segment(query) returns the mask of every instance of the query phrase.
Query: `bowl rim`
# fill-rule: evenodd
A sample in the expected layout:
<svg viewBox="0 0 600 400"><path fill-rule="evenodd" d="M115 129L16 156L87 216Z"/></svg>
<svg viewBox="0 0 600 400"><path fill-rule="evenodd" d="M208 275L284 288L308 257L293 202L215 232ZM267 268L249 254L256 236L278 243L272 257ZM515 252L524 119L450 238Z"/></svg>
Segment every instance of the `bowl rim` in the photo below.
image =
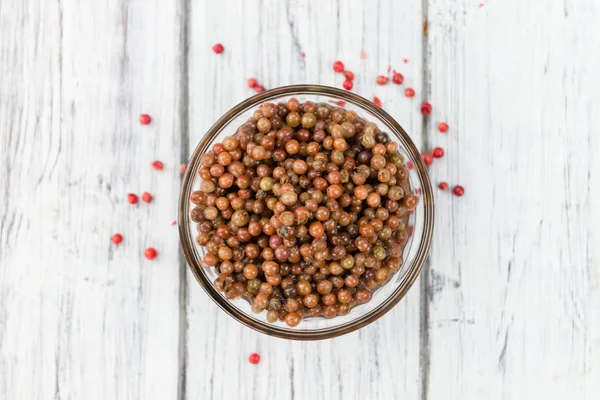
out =
<svg viewBox="0 0 600 400"><path fill-rule="evenodd" d="M434 223L434 201L430 178L416 146L407 133L395 119L380 107L363 97L351 92L328 86L312 84L298 84L275 88L255 95L237 104L221 116L202 137L190 158L185 172L179 197L178 224L181 244L188 266L209 297L226 313L242 324L262 333L279 338L298 340L316 340L332 338L357 330L377 320L394 307L406 294L416 280L426 261L431 245ZM195 243L191 238L189 219L189 194L194 181L192 173L200 162L201 155L212 140L230 120L250 107L258 105L275 97L304 94L329 95L346 100L370 113L377 119L383 120L395 130L394 134L400 141L412 159L422 186L421 201L424 208L424 221L423 234L415 257L398 286L380 305L357 318L338 326L308 331L279 327L253 318L237 308L214 288L213 284L201 270L203 268L193 254Z"/></svg>

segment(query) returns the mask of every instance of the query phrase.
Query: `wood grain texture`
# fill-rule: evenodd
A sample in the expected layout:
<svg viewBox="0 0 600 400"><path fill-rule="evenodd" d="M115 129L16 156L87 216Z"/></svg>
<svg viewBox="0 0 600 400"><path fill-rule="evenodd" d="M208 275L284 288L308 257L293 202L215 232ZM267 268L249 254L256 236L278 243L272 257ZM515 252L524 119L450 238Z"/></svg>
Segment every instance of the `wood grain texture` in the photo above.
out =
<svg viewBox="0 0 600 400"><path fill-rule="evenodd" d="M344 78L332 70L333 61L340 59L356 74L354 91L371 100L375 94L381 98L385 107L419 142L421 127L417 98L410 100L403 96L403 87L391 85L376 88L375 77L386 73L389 65L403 72L407 82L418 90L421 86L421 1L371 2L353 1L351 5L330 1L320 2L238 1L229 2L209 1L191 6L190 77L190 149L194 148L204 133L220 115L254 92L246 87L247 78L254 77L267 88L297 83L316 83L340 87ZM379 321L357 332L327 341L300 343L271 338L245 328L218 309L189 274L188 334L186 394L189 399L263 398L332 399L352 398L389 399L419 398L420 389L419 284L415 285L404 301ZM263 356L258 367L244 361L255 350ZM211 46L218 42L224 44L225 52L219 56L212 53ZM366 60L359 57L363 50L368 54Z"/></svg>
<svg viewBox="0 0 600 400"><path fill-rule="evenodd" d="M600 16L597 1L558 2L488 1L480 8L472 1L429 1L428 71L430 75L429 90L434 110L428 132L428 145L444 145L447 155L431 168L434 178L465 185L467 194L459 200L440 192L437 197L437 223L428 279L430 301L428 310L430 362L428 398L463 399L596 398L600 392L599 371L600 333L597 314L600 305L598 240L599 163L594 155L600 148L598 129L600 105L596 92L599 86L600 44L594 23ZM447 120L451 128L446 136L436 131L435 121Z"/></svg>
<svg viewBox="0 0 600 400"><path fill-rule="evenodd" d="M2 207L0 269L0 399L97 399L172 398L177 396L179 320L178 234L170 222L175 219L179 176L176 165L165 161L179 160L179 29L177 11L169 1L78 2L66 1L3 1L0 7L1 70L0 75L0 122ZM156 195L152 204L128 205L126 199L127 192L141 193L147 189ZM161 254L151 263L141 255L147 246L155 246ZM143 128L136 120L141 112L151 113L156 121ZM159 174L149 166L153 159L164 159L167 167ZM109 243L112 233L121 231L125 240L118 248Z"/></svg>
<svg viewBox="0 0 600 400"><path fill-rule="evenodd" d="M231 0L223 1L111 0L107 2L4 0L0 3L0 370L0 399L227 399L231 398L364 399L595 399L600 391L600 320L595 316L600 306L600 188L599 134L600 102L595 94L600 83L599 5L593 0L553 2L487 2L430 0L326 1ZM205 132L219 116L252 93L245 80L253 76L268 88L295 83L317 83L341 87L342 76L333 72L332 63L339 58L356 74L354 91L370 99L376 94L423 150L443 145L447 154L430 168L434 184L442 180L467 187L463 199L436 190L436 224L434 246L425 272L406 298L382 319L358 332L326 341L303 343L271 338L247 329L222 313L202 291L180 257L175 220L180 181L177 165L187 158ZM405 75L405 85L376 86L374 77L387 72L388 64ZM126 193L153 192L154 203L131 206L125 200ZM432 101L434 112L425 121L417 111L422 100ZM157 247L160 256L151 263L142 257L147 246ZM144 111L154 116L152 125L140 126L136 117ZM260 365L247 364L246 357L255 350L263 356ZM152 160L161 159L167 167L161 173L149 168ZM108 239L119 230L125 241L115 248ZM435 129L441 119L451 124L446 136ZM401 94L410 85L418 94L411 101ZM210 47L220 41L226 49L216 56ZM422 20L427 19L429 35L424 39Z"/></svg>

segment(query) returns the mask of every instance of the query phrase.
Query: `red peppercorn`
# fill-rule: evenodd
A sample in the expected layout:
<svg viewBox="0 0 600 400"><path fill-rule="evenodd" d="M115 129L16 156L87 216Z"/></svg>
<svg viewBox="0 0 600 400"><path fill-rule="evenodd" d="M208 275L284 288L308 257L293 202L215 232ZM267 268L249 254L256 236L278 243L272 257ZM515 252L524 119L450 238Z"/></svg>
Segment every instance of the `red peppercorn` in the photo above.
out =
<svg viewBox="0 0 600 400"><path fill-rule="evenodd" d="M127 201L131 204L137 204L138 202L138 196L135 194L131 193L127 195Z"/></svg>
<svg viewBox="0 0 600 400"><path fill-rule="evenodd" d="M150 247L144 251L144 255L148 260L152 260L157 257L158 253L157 252L154 248Z"/></svg>
<svg viewBox="0 0 600 400"><path fill-rule="evenodd" d="M392 79L393 83L398 84L402 84L404 79L402 74L399 73L394 71Z"/></svg>
<svg viewBox="0 0 600 400"><path fill-rule="evenodd" d="M151 163L152 167L156 170L160 170L159 171L163 170L164 166L164 164L160 161L156 160Z"/></svg>
<svg viewBox="0 0 600 400"><path fill-rule="evenodd" d="M333 65L333 70L336 72L340 73L344 71L344 64L340 61L335 61Z"/></svg>
<svg viewBox="0 0 600 400"><path fill-rule="evenodd" d="M353 82L350 80L348 79L343 82L343 88L347 90L351 90L353 87Z"/></svg>
<svg viewBox="0 0 600 400"><path fill-rule="evenodd" d="M405 165L408 169L413 169L414 167L414 163L411 161L407 161Z"/></svg>
<svg viewBox="0 0 600 400"><path fill-rule="evenodd" d="M172 221L171 225L173 226L177 225L177 221L173 220L175 221Z"/></svg>
<svg viewBox="0 0 600 400"><path fill-rule="evenodd" d="M256 87L258 83L256 79L254 78L250 78L247 80L247 84L249 88L254 88Z"/></svg>
<svg viewBox="0 0 600 400"><path fill-rule="evenodd" d="M438 158L440 158L444 156L444 149L440 147L436 147L432 152L433 157Z"/></svg>
<svg viewBox="0 0 600 400"><path fill-rule="evenodd" d="M146 114L141 114L139 118L139 120L142 125L146 125L150 124L150 123L152 119L150 115Z"/></svg>
<svg viewBox="0 0 600 400"><path fill-rule="evenodd" d="M142 200L147 203L150 203L152 201L153 197L150 193L146 192L145 191L142 195Z"/></svg>
<svg viewBox="0 0 600 400"><path fill-rule="evenodd" d="M448 189L449 188L449 184L446 182L440 182L438 185L439 189L443 190L444 191Z"/></svg>
<svg viewBox="0 0 600 400"><path fill-rule="evenodd" d="M345 71L345 75L346 79L350 80L354 80L355 76L355 74L351 71Z"/></svg>
<svg viewBox="0 0 600 400"><path fill-rule="evenodd" d="M433 162L433 155L430 153L425 153L421 155L424 162L427 166L430 166Z"/></svg>
<svg viewBox="0 0 600 400"><path fill-rule="evenodd" d="M382 103L380 99L376 96L374 96L373 100L374 104L375 104L380 107L382 106Z"/></svg>
<svg viewBox="0 0 600 400"><path fill-rule="evenodd" d="M448 131L449 127L447 123L445 122L440 122L438 126L438 130L443 133L446 133Z"/></svg>
<svg viewBox="0 0 600 400"><path fill-rule="evenodd" d="M381 75L377 77L376 82L376 83L380 85L384 85L388 83L389 79L388 77Z"/></svg>
<svg viewBox="0 0 600 400"><path fill-rule="evenodd" d="M258 364L260 361L260 355L256 353L252 353L248 358L248 361L252 364Z"/></svg>
<svg viewBox="0 0 600 400"><path fill-rule="evenodd" d="M464 188L462 186L458 185L456 185L453 189L453 194L458 197L462 196L464 193Z"/></svg>
<svg viewBox="0 0 600 400"><path fill-rule="evenodd" d="M432 110L432 107L430 103L426 102L424 102L421 106L420 108L421 112L424 116L430 115Z"/></svg>
<svg viewBox="0 0 600 400"><path fill-rule="evenodd" d="M403 63L408 63L409 61L409 60L405 58L403 61L405 62Z"/></svg>
<svg viewBox="0 0 600 400"><path fill-rule="evenodd" d="M180 164L179 167L179 172L180 174L184 174L186 171L187 165L185 164Z"/></svg>
<svg viewBox="0 0 600 400"><path fill-rule="evenodd" d="M223 53L224 49L224 48L219 42L212 47L213 51L217 54L219 54Z"/></svg>
<svg viewBox="0 0 600 400"><path fill-rule="evenodd" d="M117 233L113 235L112 234L111 240L115 245L119 245L122 241L123 240L123 236L121 234Z"/></svg>
<svg viewBox="0 0 600 400"><path fill-rule="evenodd" d="M258 93L261 93L265 91L265 90L264 86L260 85L256 85L255 87L255 91Z"/></svg>
<svg viewBox="0 0 600 400"><path fill-rule="evenodd" d="M408 89L405 89L404 93L406 97L411 98L415 96L415 92L414 89L410 88L406 88Z"/></svg>

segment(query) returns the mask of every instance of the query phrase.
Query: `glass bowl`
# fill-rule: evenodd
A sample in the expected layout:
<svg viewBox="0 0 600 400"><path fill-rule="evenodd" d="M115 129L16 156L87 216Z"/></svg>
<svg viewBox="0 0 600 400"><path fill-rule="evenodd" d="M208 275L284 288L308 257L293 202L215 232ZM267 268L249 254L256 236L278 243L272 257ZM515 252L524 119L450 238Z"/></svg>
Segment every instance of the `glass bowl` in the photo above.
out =
<svg viewBox="0 0 600 400"><path fill-rule="evenodd" d="M332 87L313 85L293 85L270 90L256 95L240 103L224 114L209 130L197 146L190 160L184 177L179 204L179 229L183 250L189 266L200 284L212 299L227 313L242 324L269 335L290 339L309 340L330 338L356 330L378 319L400 301L415 281L426 259L431 243L434 219L434 207L432 189L426 168L421 159L419 152L407 133L390 115L370 101L353 93ZM419 204L410 217L409 224L412 228L412 233L403 253L404 263L388 282L374 291L369 302L355 306L347 315L330 318L306 316L297 327L290 328L283 322L270 323L266 321L266 311L257 314L251 311L250 303L243 299L230 300L212 286L218 275L214 267L204 267L201 261L206 251L194 240L198 230L189 215L193 204L189 200L190 194L199 188L201 179L198 175L201 156L211 149L212 145L234 134L239 126L249 119L256 108L266 101L275 102L285 101L294 96L300 101L325 102L333 103L355 112L367 121L376 123L383 132L387 131L391 139L399 144L399 152L415 166L409 170L409 181L413 192L419 196Z"/></svg>

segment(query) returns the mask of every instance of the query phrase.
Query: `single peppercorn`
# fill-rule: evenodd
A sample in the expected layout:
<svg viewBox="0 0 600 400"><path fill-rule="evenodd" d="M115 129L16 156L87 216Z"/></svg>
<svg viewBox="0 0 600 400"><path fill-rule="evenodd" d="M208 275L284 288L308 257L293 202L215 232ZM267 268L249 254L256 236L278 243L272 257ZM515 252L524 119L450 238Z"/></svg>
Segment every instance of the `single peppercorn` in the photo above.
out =
<svg viewBox="0 0 600 400"><path fill-rule="evenodd" d="M151 163L152 167L156 170L161 171L164 169L164 164L160 161L156 160Z"/></svg>
<svg viewBox="0 0 600 400"><path fill-rule="evenodd" d="M127 195L127 201L131 204L137 204L138 202L138 196L135 194L133 194L131 193Z"/></svg>
<svg viewBox="0 0 600 400"><path fill-rule="evenodd" d="M393 83L398 84L402 84L404 79L403 75L399 73L394 71L392 79Z"/></svg>
<svg viewBox="0 0 600 400"><path fill-rule="evenodd" d="M353 86L353 81L349 79L346 79L343 83L343 88L346 90L352 90Z"/></svg>
<svg viewBox="0 0 600 400"><path fill-rule="evenodd" d="M252 364L257 364L259 363L261 358L259 354L255 353L253 353L249 355L248 361Z"/></svg>
<svg viewBox="0 0 600 400"><path fill-rule="evenodd" d="M426 102L425 102L421 105L420 109L421 113L425 116L426 116L430 115L432 111L432 107L430 103Z"/></svg>
<svg viewBox="0 0 600 400"><path fill-rule="evenodd" d="M113 244L118 245L123 241L123 237L121 234L117 233L113 235L112 234L111 240Z"/></svg>
<svg viewBox="0 0 600 400"><path fill-rule="evenodd" d="M443 190L444 191L448 189L449 188L449 184L446 182L440 182L438 185L439 189Z"/></svg>
<svg viewBox="0 0 600 400"><path fill-rule="evenodd" d="M384 85L388 83L389 79L388 77L383 75L379 75L376 80L376 83L379 85Z"/></svg>
<svg viewBox="0 0 600 400"><path fill-rule="evenodd" d="M147 125L151 123L152 119L150 115L146 114L141 114L139 118L139 120L140 124L145 125Z"/></svg>
<svg viewBox="0 0 600 400"><path fill-rule="evenodd" d="M460 186L461 185L456 185L453 189L453 194L458 197L460 197L464 195L464 187Z"/></svg>
<svg viewBox="0 0 600 400"><path fill-rule="evenodd" d="M333 70L336 72L340 73L344 71L344 64L340 61L335 61L333 65Z"/></svg>
<svg viewBox="0 0 600 400"><path fill-rule="evenodd" d="M220 54L223 53L224 49L224 48L221 43L216 43L218 44L213 45L212 49L216 54Z"/></svg>
<svg viewBox="0 0 600 400"><path fill-rule="evenodd" d="M148 192L144 192L142 195L142 200L147 203L149 203L153 200L153 196L149 193Z"/></svg>
<svg viewBox="0 0 600 400"><path fill-rule="evenodd" d="M152 260L156 258L158 254L156 250L154 248L150 247L144 251L144 255L148 260Z"/></svg>
<svg viewBox="0 0 600 400"><path fill-rule="evenodd" d="M425 153L421 155L424 163L428 166L432 165L433 161L433 155L430 153Z"/></svg>
<svg viewBox="0 0 600 400"><path fill-rule="evenodd" d="M440 122L438 125L438 130L443 133L444 133L448 132L449 128L449 125L445 122Z"/></svg>
<svg viewBox="0 0 600 400"><path fill-rule="evenodd" d="M404 92L405 96L406 97L411 98L415 96L415 90L411 88L406 88Z"/></svg>

